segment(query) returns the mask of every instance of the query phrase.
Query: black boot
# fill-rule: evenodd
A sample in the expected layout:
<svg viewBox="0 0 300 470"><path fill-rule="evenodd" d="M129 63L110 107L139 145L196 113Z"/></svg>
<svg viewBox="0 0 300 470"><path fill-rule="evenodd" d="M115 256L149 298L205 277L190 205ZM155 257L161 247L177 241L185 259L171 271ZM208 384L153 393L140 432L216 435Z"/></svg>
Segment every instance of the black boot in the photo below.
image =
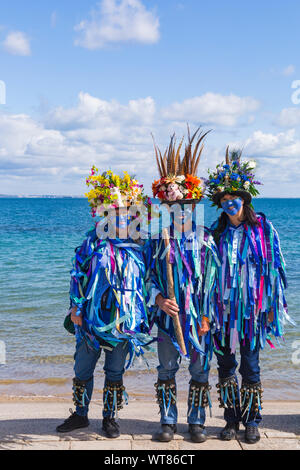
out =
<svg viewBox="0 0 300 470"><path fill-rule="evenodd" d="M71 410L69 411L72 413L70 417L64 421L64 423L58 426L56 429L57 432L64 433L70 432L77 429L84 428L89 426L89 421L87 417L88 416L81 416Z"/></svg>
<svg viewBox="0 0 300 470"><path fill-rule="evenodd" d="M232 440L237 438L237 433L239 430L239 424L237 423L227 423L226 425L220 433L220 436L221 440L228 441Z"/></svg>
<svg viewBox="0 0 300 470"><path fill-rule="evenodd" d="M69 418L64 421L64 423L56 428L57 432L70 432L76 429L84 428L90 425L87 416L83 416L79 415L75 412L70 409L71 414ZM89 403L89 398L86 389L87 381L83 381L75 377L73 380L73 401L75 406L81 408L86 407Z"/></svg>
<svg viewBox="0 0 300 470"><path fill-rule="evenodd" d="M119 425L115 420L114 418L110 417L104 417L102 423L102 428L108 438L116 438L120 436L120 430Z"/></svg>
<svg viewBox="0 0 300 470"><path fill-rule="evenodd" d="M170 442L174 437L174 433L178 432L177 431L177 427L176 424L162 424L161 427L161 431L157 433L154 435L154 439L159 441L162 442Z"/></svg>
<svg viewBox="0 0 300 470"><path fill-rule="evenodd" d="M245 439L246 443L250 444L254 444L258 442L260 439L260 434L257 426L255 426L247 425L245 431Z"/></svg>
<svg viewBox="0 0 300 470"><path fill-rule="evenodd" d="M207 439L207 437L204 426L203 426L196 424L189 424L189 431L191 438L192 441L196 443L202 443L206 441Z"/></svg>

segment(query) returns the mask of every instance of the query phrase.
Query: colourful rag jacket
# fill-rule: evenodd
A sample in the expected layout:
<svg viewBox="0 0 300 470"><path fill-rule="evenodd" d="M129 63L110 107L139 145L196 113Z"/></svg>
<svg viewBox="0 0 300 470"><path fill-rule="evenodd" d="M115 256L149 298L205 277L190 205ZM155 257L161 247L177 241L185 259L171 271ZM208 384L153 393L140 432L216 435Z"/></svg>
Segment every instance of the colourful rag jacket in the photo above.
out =
<svg viewBox="0 0 300 470"><path fill-rule="evenodd" d="M262 349L267 341L273 349L274 347L270 340L270 333L277 337L282 337L284 330L284 325L287 320L292 321L289 316L284 291L287 285L284 259L280 247L279 237L271 222L267 220L264 214L257 214L259 226L252 227L246 224L242 224L236 227L228 223L218 242L219 253L222 263L219 276L221 284L221 288L217 313L217 333L222 345L225 345L225 337L229 335L231 351L235 352L237 343L246 339L250 340L251 350L255 347L258 340ZM274 312L274 320L269 324L268 315L272 307ZM218 226L218 220L210 227L213 234Z"/></svg>
<svg viewBox="0 0 300 470"><path fill-rule="evenodd" d="M193 348L194 352L198 352L205 357L207 366L212 354L212 332L215 314L214 307L216 303L217 289L217 277L219 261L216 247L213 238L207 229L203 229L202 241L194 231L187 235L178 234L170 238L170 260L172 267L174 282L175 297L180 310L179 315L188 357L190 344ZM149 287L150 299L148 304L154 312L154 321L158 327L168 334L177 350L182 353L176 339L172 318L155 305L156 296L160 293L163 297L168 298L168 290L166 257L168 250L165 246L165 240L161 238L151 241L150 260L146 263L151 269ZM203 316L207 317L211 325L211 329L203 338L199 336L198 330L202 323Z"/></svg>
<svg viewBox="0 0 300 470"><path fill-rule="evenodd" d="M130 347L130 364L135 355L143 354L143 346L148 346L152 339L150 335L147 305L147 295L144 278L146 273L143 255L143 247L131 240L110 239L99 240L95 229L86 234L86 238L80 247L76 248L71 272L70 295L71 306L78 306L77 314L82 313L83 317L83 327L75 327L77 339L85 337L90 345L97 350L104 345L116 346L120 341L129 341Z"/></svg>

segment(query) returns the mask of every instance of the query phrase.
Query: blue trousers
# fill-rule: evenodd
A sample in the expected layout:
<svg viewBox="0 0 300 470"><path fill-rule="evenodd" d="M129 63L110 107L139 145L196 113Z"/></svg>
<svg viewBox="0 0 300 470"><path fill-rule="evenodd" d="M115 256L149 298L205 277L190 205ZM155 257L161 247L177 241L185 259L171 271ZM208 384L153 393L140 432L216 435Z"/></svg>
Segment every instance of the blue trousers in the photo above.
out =
<svg viewBox="0 0 300 470"><path fill-rule="evenodd" d="M86 381L86 391L88 400L86 406L82 407L76 406L76 412L78 415L85 416L88 414L89 404L92 397L94 382L94 373L96 365L101 355L101 348L98 352L88 346L88 345L84 339L83 339L76 343L76 351L74 357L75 361L74 370L76 378L83 381ZM105 381L117 382L121 380L125 371L125 364L128 351L128 342L121 342L111 351L105 350L105 360L104 365ZM103 412L103 417L110 416L112 412Z"/></svg>
<svg viewBox="0 0 300 470"><path fill-rule="evenodd" d="M251 350L249 340L246 339L240 343L240 352L241 360L239 369L239 373L241 374L243 383L252 384L260 382L259 350L259 339L257 336L256 346L254 350ZM235 354L232 354L229 343L229 336L226 336L225 345L223 348L218 339L215 339L222 354L218 353L216 354L218 365L218 374L220 379L226 379L232 376L236 376L236 370L238 366ZM236 416L233 409L227 409L226 407L224 414L224 419L229 423L242 421L244 425L249 425L258 426L262 418L260 413L256 414L250 413L248 420L246 414L242 417L240 416Z"/></svg>
<svg viewBox="0 0 300 470"><path fill-rule="evenodd" d="M158 332L158 352L159 366L157 367L158 373L158 379L164 381L174 379L179 368L179 361L180 355L179 353L173 344L169 336L159 329ZM190 359L189 370L192 380L203 383L207 383L209 374L209 365L207 370L204 370L204 365L205 357L203 357L198 353L195 361L191 360ZM188 414L187 419L188 423L204 425L206 417L205 408L200 406L198 409L192 408L188 405ZM167 414L163 407L161 407L161 424L177 424L178 413L176 404L171 404ZM190 357L193 357L194 349L190 346Z"/></svg>

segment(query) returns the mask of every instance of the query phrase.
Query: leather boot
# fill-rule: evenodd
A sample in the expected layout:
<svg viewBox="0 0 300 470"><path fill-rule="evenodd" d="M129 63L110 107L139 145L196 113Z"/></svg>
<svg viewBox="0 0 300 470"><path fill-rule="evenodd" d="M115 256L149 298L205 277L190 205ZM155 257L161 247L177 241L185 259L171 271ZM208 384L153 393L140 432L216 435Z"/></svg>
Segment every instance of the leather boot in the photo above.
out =
<svg viewBox="0 0 300 470"><path fill-rule="evenodd" d="M239 429L239 424L237 423L227 423L226 425L220 433L220 436L221 440L228 441L232 440L237 438L237 433Z"/></svg>
<svg viewBox="0 0 300 470"><path fill-rule="evenodd" d="M70 409L71 414L70 417L65 420L61 425L57 426L56 431L61 433L65 433L70 432L77 429L84 428L89 426L89 421L87 417L88 416L81 416L74 412Z"/></svg>
<svg viewBox="0 0 300 470"><path fill-rule="evenodd" d="M247 425L245 429L245 439L246 443L250 444L254 444L258 442L260 439L260 434L257 426L249 425Z"/></svg>
<svg viewBox="0 0 300 470"><path fill-rule="evenodd" d="M202 443L206 441L207 439L207 437L204 426L203 426L196 424L189 424L189 431L191 438L192 441L196 443Z"/></svg>
<svg viewBox="0 0 300 470"><path fill-rule="evenodd" d="M154 435L154 439L159 441L162 442L170 442L174 437L174 433L178 432L177 431L177 426L174 424L162 424L161 427L161 431L157 433Z"/></svg>
<svg viewBox="0 0 300 470"><path fill-rule="evenodd" d="M116 438L120 436L120 430L119 425L114 418L110 417L104 417L102 423L102 428L105 433L106 437L111 438Z"/></svg>

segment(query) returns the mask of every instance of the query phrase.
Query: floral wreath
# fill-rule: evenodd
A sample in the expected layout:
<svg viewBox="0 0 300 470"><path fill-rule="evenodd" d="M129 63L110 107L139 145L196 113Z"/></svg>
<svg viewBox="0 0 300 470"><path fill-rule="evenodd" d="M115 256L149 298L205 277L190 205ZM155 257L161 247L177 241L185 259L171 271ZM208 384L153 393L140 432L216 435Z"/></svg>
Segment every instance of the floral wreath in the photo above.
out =
<svg viewBox="0 0 300 470"><path fill-rule="evenodd" d="M170 143L163 156L160 150L154 142L157 165L161 178L152 184L153 196L167 202L191 200L201 200L204 196L205 186L203 180L197 177L196 174L200 159L204 146L203 140L210 131L199 134L199 127L191 138L190 131L188 126L188 143L186 147L184 156L181 161L180 153L183 142L183 138L176 149L175 133L171 138ZM193 150L193 143L198 134L198 139Z"/></svg>
<svg viewBox="0 0 300 470"><path fill-rule="evenodd" d="M88 199L91 209L93 218L97 215L97 211L99 207L107 205L111 208L125 207L129 205L136 205L145 203L147 197L143 193L143 185L140 185L137 180L132 177L125 171L123 178L115 174L110 170L106 171L99 175L99 170L93 165L90 176L85 180L88 187L92 186L89 192L85 194Z"/></svg>
<svg viewBox="0 0 300 470"><path fill-rule="evenodd" d="M203 198L203 184L201 179L197 177L188 174L187 176L183 175L163 177L156 181L152 184L153 196L158 198L162 200L171 201L181 200L186 199L195 199L199 200Z"/></svg>
<svg viewBox="0 0 300 470"><path fill-rule="evenodd" d="M229 147L226 148L226 163L218 164L215 171L208 170L209 178L206 182L207 194L208 198L212 200L217 205L220 198L223 193L232 193L236 192L241 193L247 193L250 198L258 195L260 191L254 186L263 184L262 183L254 180L255 176L254 171L257 165L255 160L241 160L242 151L238 150L232 151L229 157Z"/></svg>

